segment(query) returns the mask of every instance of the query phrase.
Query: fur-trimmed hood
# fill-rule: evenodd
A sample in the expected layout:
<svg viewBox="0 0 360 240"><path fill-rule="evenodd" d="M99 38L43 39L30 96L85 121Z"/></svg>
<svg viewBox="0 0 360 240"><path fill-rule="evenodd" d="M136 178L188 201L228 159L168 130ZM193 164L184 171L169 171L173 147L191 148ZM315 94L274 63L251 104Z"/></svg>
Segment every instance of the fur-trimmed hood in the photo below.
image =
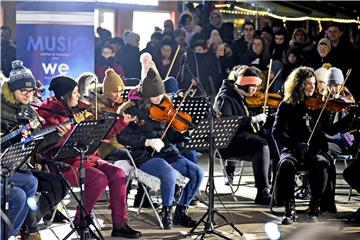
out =
<svg viewBox="0 0 360 240"><path fill-rule="evenodd" d="M1 90L1 94L2 98L4 98L8 103L12 104L16 104L16 102L14 94L10 89L8 83L8 81L5 81L2 86Z"/></svg>

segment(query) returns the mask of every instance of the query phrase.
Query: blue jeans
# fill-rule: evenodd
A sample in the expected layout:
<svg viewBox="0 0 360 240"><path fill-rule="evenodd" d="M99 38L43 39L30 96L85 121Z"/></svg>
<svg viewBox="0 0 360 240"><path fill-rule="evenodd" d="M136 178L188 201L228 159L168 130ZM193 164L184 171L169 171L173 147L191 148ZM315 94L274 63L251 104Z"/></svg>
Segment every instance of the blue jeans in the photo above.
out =
<svg viewBox="0 0 360 240"><path fill-rule="evenodd" d="M181 173L185 177L189 178L189 181L185 187L181 198L178 204L182 206L189 206L191 201L198 191L204 176L203 170L197 165L186 158L181 156L174 156L176 157L167 158L166 160L162 158L153 158L147 161L139 167L140 169L150 174L159 178L161 182L161 193L163 206L171 206L174 195L175 190L176 178L176 173L175 169ZM171 162L171 166L167 161Z"/></svg>
<svg viewBox="0 0 360 240"><path fill-rule="evenodd" d="M17 187L12 187L10 190L8 198L9 203L9 207L7 215L13 227L13 229L19 229L21 226L26 216L27 215L19 216L20 213L25 206L26 202L26 196L25 192L21 189ZM1 239L5 239L9 238L9 237L13 234L9 232L13 230L9 228L8 234L9 235L5 238L2 233L1 234ZM2 231L3 231L4 227L9 227L5 225L2 219L1 221L1 233ZM1 192L3 192L3 184L1 184ZM1 201L4 201L3 196L2 194L1 197Z"/></svg>
<svg viewBox="0 0 360 240"><path fill-rule="evenodd" d="M36 193L38 185L37 179L31 174L15 172L14 175L9 178L9 182L13 184L13 186L22 190L25 194L25 203L23 208L12 207L11 204L12 202L16 205L20 203L16 202L19 196L12 198L10 192L9 205L9 218L13 219L13 228L9 232L9 236L15 236L18 232L25 219L27 215L29 210L31 211L26 201L29 197L34 197ZM18 193L20 191L14 190ZM22 198L22 196L19 197Z"/></svg>

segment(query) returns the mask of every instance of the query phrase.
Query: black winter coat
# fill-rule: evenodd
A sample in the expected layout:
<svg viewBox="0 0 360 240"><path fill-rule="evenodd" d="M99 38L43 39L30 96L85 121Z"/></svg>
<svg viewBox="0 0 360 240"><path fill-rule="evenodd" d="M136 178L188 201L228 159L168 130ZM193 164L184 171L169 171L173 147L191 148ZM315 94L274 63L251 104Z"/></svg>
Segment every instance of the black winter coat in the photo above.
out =
<svg viewBox="0 0 360 240"><path fill-rule="evenodd" d="M154 151L151 147L145 147L145 143L146 139L161 138L162 134L166 127L166 123L155 121L150 118L147 104L141 100L139 101L134 101L126 103L123 107L126 113L136 117L145 123L141 124L132 122L120 133L116 136L119 143L131 147L131 151L132 155L135 160L136 164L139 166L148 160L155 157L165 158L179 155L177 148L171 142L181 141L176 138L180 138L173 130L169 130L167 135L163 140L165 145L162 149L160 153L156 152L154 154L152 158L151 153Z"/></svg>

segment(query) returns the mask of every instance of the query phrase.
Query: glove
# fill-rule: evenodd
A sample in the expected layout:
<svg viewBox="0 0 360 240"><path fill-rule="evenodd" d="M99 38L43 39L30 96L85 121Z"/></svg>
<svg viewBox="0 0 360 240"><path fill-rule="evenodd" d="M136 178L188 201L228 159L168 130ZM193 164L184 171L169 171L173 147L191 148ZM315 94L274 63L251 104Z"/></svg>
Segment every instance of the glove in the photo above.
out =
<svg viewBox="0 0 360 240"><path fill-rule="evenodd" d="M304 142L301 142L297 144L297 148L298 152L302 154L303 155L304 155L308 152L309 148L308 144Z"/></svg>
<svg viewBox="0 0 360 240"><path fill-rule="evenodd" d="M264 113L262 113L251 117L251 123L257 123L261 122L265 123L267 118L267 115Z"/></svg>
<svg viewBox="0 0 360 240"><path fill-rule="evenodd" d="M146 139L145 144L145 146L149 147L149 146L153 148L155 151L160 152L161 150L165 145L163 141L159 138L154 138L152 139Z"/></svg>

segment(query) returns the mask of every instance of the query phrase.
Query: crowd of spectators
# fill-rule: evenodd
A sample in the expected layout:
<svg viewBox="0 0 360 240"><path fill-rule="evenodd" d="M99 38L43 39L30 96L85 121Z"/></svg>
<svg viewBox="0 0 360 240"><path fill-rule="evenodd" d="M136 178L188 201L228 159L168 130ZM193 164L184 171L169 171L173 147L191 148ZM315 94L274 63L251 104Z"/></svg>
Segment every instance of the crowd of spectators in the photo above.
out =
<svg viewBox="0 0 360 240"><path fill-rule="evenodd" d="M221 13L216 9L200 5L194 9L185 9L179 16L178 27L169 19L163 22L163 29L158 28L152 35L144 49L139 49L140 35L127 29L121 37L112 37L111 32L101 27L97 28L98 36L95 41L95 67L94 71L101 83L104 78L104 73L107 68L111 67L124 78L131 79L141 79L140 55L144 52L149 52L152 56L162 78L171 76L177 79L179 88L187 89L194 77L198 77L205 87L206 92L211 96L215 96L223 80L234 66L239 65L255 66L265 72L264 77L269 67L270 58L273 62L273 67L281 71L274 84L273 91L281 91L283 83L292 70L301 65L311 67L315 70L327 63L342 70L344 75L351 67L353 71L346 85L353 91L355 97L360 95L359 81L356 79L360 76L357 58L360 47L360 37L359 30L350 24L342 24L331 22L323 24L324 28L321 32L299 27L289 29L281 22L275 21L258 30L252 21L246 21L242 26L240 32L235 31L233 22L229 20L225 22ZM15 45L11 40L11 29L4 26L1 29L1 69L4 75L8 76L11 61L15 59Z"/></svg>

